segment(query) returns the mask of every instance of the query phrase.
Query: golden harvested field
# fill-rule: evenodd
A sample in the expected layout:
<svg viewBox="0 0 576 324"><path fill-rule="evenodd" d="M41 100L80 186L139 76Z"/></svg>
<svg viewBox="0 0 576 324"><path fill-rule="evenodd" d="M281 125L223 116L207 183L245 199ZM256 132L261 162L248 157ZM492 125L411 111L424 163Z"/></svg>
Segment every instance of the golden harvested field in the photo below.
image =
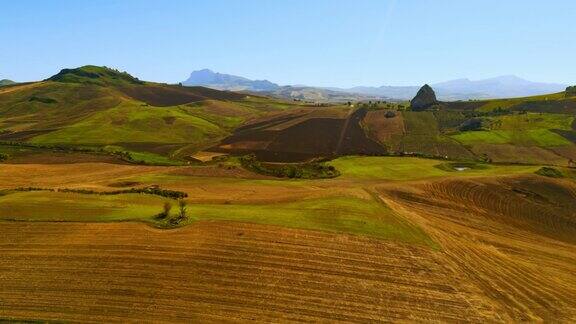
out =
<svg viewBox="0 0 576 324"><path fill-rule="evenodd" d="M33 222L0 220L0 319L117 322L135 321L174 322L264 321L361 322L379 321L504 322L533 321L574 322L576 318L576 185L572 179L553 179L532 174L538 167L497 166L454 173L435 168L438 161L421 159L352 157L335 162L344 173L340 178L320 180L280 180L256 175L241 169L214 166L194 167L154 167L100 163L0 165L0 189L22 186L116 190L126 183L135 186L158 184L163 188L188 192L191 211L209 213L186 226L169 230L135 222L108 222L104 216L94 223L51 221L40 217ZM338 228L337 233L265 225L267 212L273 217L303 217L276 223L320 229ZM207 220L219 211L238 209L234 223L223 215ZM432 244L421 244L400 238L398 229ZM338 203L340 211L321 208ZM278 216L271 212L268 206L278 206ZM243 212L259 213L260 221ZM85 197L97 205L97 196ZM360 236L358 228L368 231ZM331 215L338 216L329 224Z"/></svg>
<svg viewBox="0 0 576 324"><path fill-rule="evenodd" d="M139 175L168 169L160 167L128 165L101 163L75 163L73 164L2 164L0 168L0 189L20 187L64 187L68 188L81 187L90 188L100 181L108 181L120 177L124 177L132 175Z"/></svg>
<svg viewBox="0 0 576 324"><path fill-rule="evenodd" d="M0 318L26 318L74 321L166 321L175 322L237 320L242 321L341 321L365 322L384 319L395 320L491 321L499 319L499 314L482 296L480 290L444 263L442 253L422 248L349 236L236 223L208 222L178 230L168 231L155 230L140 224L122 223L100 224L44 223L1 223L0 257Z"/></svg>
<svg viewBox="0 0 576 324"><path fill-rule="evenodd" d="M492 300L505 321L530 321L575 322L576 314L576 186L572 183L524 176L497 179L451 180L381 188L381 192L391 207L422 227L441 245L445 255L444 264L452 266L467 277L469 281L481 289L484 296Z"/></svg>

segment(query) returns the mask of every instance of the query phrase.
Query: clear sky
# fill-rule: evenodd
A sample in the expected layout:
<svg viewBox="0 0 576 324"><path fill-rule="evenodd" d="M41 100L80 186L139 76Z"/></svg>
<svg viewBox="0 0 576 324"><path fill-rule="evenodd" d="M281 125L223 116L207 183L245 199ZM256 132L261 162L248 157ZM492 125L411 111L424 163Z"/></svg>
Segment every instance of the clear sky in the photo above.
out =
<svg viewBox="0 0 576 324"><path fill-rule="evenodd" d="M530 80L576 84L576 1L572 0L311 0L194 0L182 1L110 0L14 0L1 2L0 11L0 78L28 81L46 78L64 68L89 64L104 65L127 71L141 79L164 82L177 82L186 79L191 71L203 68L258 79L267 79L282 84L302 84L322 86L397 85L430 83L465 77L475 79L513 74Z"/></svg>

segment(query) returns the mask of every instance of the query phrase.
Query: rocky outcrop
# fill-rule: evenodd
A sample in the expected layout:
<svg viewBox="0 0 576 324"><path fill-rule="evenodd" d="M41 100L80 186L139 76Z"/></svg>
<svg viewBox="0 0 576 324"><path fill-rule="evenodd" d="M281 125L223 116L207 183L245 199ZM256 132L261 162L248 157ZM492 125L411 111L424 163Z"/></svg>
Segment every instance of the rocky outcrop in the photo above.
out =
<svg viewBox="0 0 576 324"><path fill-rule="evenodd" d="M425 110L438 103L434 90L427 84L423 85L414 98L410 101L412 110L417 111Z"/></svg>

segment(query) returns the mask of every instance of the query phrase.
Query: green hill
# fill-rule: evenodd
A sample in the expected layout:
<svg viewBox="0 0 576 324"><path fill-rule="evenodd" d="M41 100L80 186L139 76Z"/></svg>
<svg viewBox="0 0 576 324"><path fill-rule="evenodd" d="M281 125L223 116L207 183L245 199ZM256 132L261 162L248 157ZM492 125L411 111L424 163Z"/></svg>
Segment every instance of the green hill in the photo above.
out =
<svg viewBox="0 0 576 324"><path fill-rule="evenodd" d="M353 120L349 117L356 108L347 106L308 106L304 104L199 87L187 87L142 81L125 72L105 67L84 66L76 69L65 69L44 81L11 85L0 88L0 142L22 142L43 148L58 146L130 151L139 156L164 163L167 157L182 160L198 151L217 146L239 148L250 151L257 143L264 156L268 149L283 152L299 152L308 147L313 148L306 152L306 156L322 155L318 148L335 138L344 138L342 127L359 130L355 138L364 138L362 131L381 146L386 154L427 156L464 160L486 160L504 162L567 165L570 160L576 160L576 96L572 96L572 87L565 92L535 97L475 101L443 102L425 111L403 111L404 107L383 103L359 104L369 112ZM277 138L279 144L272 148L262 144ZM250 121L250 127L238 127Z"/></svg>
<svg viewBox="0 0 576 324"><path fill-rule="evenodd" d="M145 83L125 72L121 72L117 70L106 67L102 67L90 65L85 66L73 69L63 69L57 74L47 79L47 81L52 81L68 83L76 83L100 85L100 86L111 85L142 84Z"/></svg>
<svg viewBox="0 0 576 324"><path fill-rule="evenodd" d="M241 94L198 87L186 87L141 81L127 73L104 67L86 66L74 69L65 69L44 81L16 85L0 90L0 142L25 142L38 145L81 146L101 147L111 146L146 152L183 156L213 145L227 136L239 125L248 119L260 116L268 112L286 109L295 106L259 97L251 97Z"/></svg>
<svg viewBox="0 0 576 324"><path fill-rule="evenodd" d="M15 84L15 82L11 80L6 79L2 79L1 81L0 79L0 86L10 85Z"/></svg>

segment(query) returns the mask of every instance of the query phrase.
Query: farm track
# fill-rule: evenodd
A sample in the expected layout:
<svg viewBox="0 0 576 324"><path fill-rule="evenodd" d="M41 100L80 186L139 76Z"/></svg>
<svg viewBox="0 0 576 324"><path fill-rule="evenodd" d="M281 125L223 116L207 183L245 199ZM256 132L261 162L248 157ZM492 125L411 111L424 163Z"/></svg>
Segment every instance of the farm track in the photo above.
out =
<svg viewBox="0 0 576 324"><path fill-rule="evenodd" d="M381 320L495 321L499 319L491 305L485 302L476 287L465 283L465 278L443 265L443 254L429 249L350 236L236 223L207 222L175 231L159 231L140 224L123 223L101 224L41 223L0 223L0 228L5 235L0 239L0 287L0 318L33 318L78 321L204 321L236 320L329 321L362 322Z"/></svg>

